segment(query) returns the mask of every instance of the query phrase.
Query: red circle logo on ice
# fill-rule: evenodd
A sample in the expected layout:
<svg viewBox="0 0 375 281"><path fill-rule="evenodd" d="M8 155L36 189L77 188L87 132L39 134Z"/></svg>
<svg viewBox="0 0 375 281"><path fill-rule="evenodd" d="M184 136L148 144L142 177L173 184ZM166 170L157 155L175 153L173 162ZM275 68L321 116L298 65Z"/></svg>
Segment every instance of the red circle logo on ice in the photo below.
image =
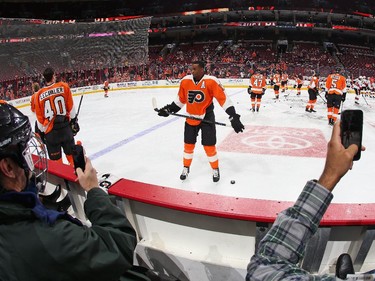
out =
<svg viewBox="0 0 375 281"><path fill-rule="evenodd" d="M246 128L243 135L231 134L220 144L219 149L223 151L234 152L238 152L258 154L263 154L282 155L302 157L313 157L324 158L326 155L326 149L327 143L322 131L315 129L281 127L259 126L253 126Z"/></svg>
<svg viewBox="0 0 375 281"><path fill-rule="evenodd" d="M246 145L255 147L259 149L274 149L278 150L282 149L283 150L306 149L312 146L311 142L300 138L287 136L262 135L258 135L256 136L252 136L242 139L242 143Z"/></svg>

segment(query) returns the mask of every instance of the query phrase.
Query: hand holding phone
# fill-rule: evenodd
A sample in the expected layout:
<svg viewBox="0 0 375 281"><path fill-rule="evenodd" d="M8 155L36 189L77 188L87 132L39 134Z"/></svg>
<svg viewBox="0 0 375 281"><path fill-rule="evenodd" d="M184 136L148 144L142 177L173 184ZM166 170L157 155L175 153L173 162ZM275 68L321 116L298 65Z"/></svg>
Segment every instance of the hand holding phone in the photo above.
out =
<svg viewBox="0 0 375 281"><path fill-rule="evenodd" d="M359 160L361 156L362 141L363 123L363 114L362 110L346 110L341 113L341 141L344 147L347 148L352 144L356 144L358 147L358 153L354 156L353 161Z"/></svg>
<svg viewBox="0 0 375 281"><path fill-rule="evenodd" d="M73 148L73 155L74 167L75 169L80 168L81 168L83 172L85 169L86 162L85 160L84 151L82 145L78 144L75 144Z"/></svg>

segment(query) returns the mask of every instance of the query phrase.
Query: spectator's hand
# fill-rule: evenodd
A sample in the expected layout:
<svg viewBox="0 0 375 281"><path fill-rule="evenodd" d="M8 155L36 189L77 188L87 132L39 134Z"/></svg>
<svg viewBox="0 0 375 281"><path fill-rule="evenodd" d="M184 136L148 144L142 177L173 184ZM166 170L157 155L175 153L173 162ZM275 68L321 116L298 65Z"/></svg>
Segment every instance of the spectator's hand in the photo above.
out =
<svg viewBox="0 0 375 281"><path fill-rule="evenodd" d="M233 128L236 133L243 132L244 128L244 126L241 122L239 118L240 118L240 115L238 114L237 114L230 116L230 118L229 119Z"/></svg>
<svg viewBox="0 0 375 281"><path fill-rule="evenodd" d="M97 171L93 167L89 158L85 157L86 164L85 165L85 171L83 172L81 168L77 168L76 171L78 178L79 183L84 190L88 192L91 189L99 186L97 175Z"/></svg>
<svg viewBox="0 0 375 281"><path fill-rule="evenodd" d="M331 192L335 186L346 173L352 168L353 162L353 158L357 152L359 148L354 144L350 145L346 150L341 142L340 131L340 122L336 122L333 128L331 139L328 144L327 151L325 166L322 174L318 182L323 186ZM365 147L362 146L361 150L364 151Z"/></svg>

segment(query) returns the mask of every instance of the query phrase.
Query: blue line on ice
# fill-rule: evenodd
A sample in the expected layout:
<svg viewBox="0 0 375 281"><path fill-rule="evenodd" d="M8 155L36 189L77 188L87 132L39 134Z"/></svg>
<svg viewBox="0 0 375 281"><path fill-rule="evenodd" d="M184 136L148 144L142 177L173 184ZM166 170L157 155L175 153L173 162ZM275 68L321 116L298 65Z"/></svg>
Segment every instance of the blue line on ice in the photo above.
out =
<svg viewBox="0 0 375 281"><path fill-rule="evenodd" d="M150 128L140 132L130 137L120 141L108 147L104 148L104 149L93 154L88 157L92 160L94 160L106 154L107 154L116 149L137 139L154 131L173 122L178 119L178 117L174 117L164 122L154 126ZM234 93L229 96L233 96L243 91L244 90L240 90L240 91Z"/></svg>
<svg viewBox="0 0 375 281"><path fill-rule="evenodd" d="M150 128L140 132L128 138L122 140L91 155L88 157L92 160L94 160L124 145L140 138L141 137L150 133L173 122L178 119L178 117L174 117L154 126Z"/></svg>

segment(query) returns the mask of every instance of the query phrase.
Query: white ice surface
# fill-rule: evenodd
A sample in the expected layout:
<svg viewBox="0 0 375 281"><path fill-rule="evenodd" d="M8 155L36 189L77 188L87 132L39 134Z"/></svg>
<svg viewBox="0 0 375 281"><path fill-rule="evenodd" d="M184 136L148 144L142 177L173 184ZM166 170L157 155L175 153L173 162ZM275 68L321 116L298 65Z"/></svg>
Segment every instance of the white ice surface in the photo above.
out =
<svg viewBox="0 0 375 281"><path fill-rule="evenodd" d="M311 154L306 156L295 156L297 151L285 148L290 138L285 139L280 131L266 135L271 141L260 138L259 132L255 134L250 133L255 126L262 131L262 126L278 128L286 134L294 129L304 134L303 143L307 140L325 142L320 149L326 151L326 144L331 135L332 127L327 124L326 108L319 96L315 114L305 112L308 95L304 90L301 97L297 97L295 91L291 90L288 98L280 93L280 101L273 100L274 95L272 90L268 90L263 98L260 112L254 113L250 111L250 99L245 88L232 88L226 90L246 127L245 133L235 135L230 127L217 126L217 145L220 164L221 180L217 183L212 182L211 169L200 141L199 135L189 178L183 183L179 178L182 169L184 118L171 116L167 118L159 117L152 107L151 99L155 96L159 107L172 102L176 97L177 89L148 89L117 91L110 91L109 98L104 98L102 93L84 95L79 117L80 131L76 139L81 140L86 151L99 173L109 172L119 177L180 189L220 194L229 196L288 201L294 201L307 180L319 177L323 169L325 158ZM364 125L363 144L368 148L334 190L334 203L375 203L375 99L366 98L370 106L361 98L361 106L354 106L354 95L349 93L343 108L358 108L364 110ZM217 121L229 123L228 116L216 102L215 111ZM245 152L254 137L260 147L258 152ZM221 150L220 146L229 135L235 143L224 146L237 152ZM276 154L262 154L262 145L272 146ZM33 124L35 118L28 107L21 110L29 116ZM309 131L318 132L323 136L317 140L313 133L309 137ZM77 107L80 96L75 96L74 100ZM286 155L277 155L281 148ZM235 180L235 184L230 184L230 180ZM185 114L183 108L179 113Z"/></svg>

